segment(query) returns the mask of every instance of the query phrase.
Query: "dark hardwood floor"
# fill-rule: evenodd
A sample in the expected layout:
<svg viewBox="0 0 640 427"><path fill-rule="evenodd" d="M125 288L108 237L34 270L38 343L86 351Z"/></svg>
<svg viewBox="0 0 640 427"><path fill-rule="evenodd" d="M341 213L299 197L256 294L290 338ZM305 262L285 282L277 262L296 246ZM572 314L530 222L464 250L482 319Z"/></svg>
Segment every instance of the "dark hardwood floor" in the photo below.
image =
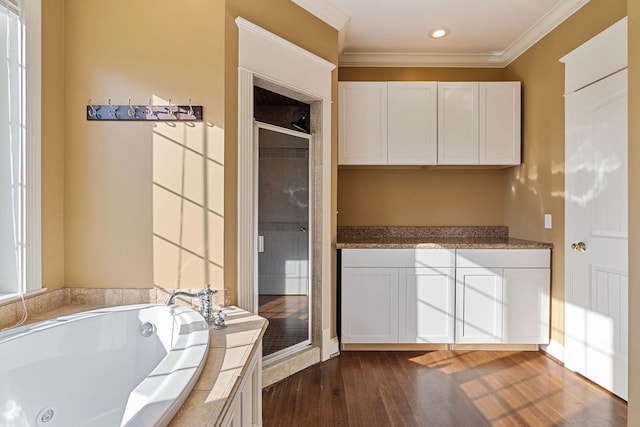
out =
<svg viewBox="0 0 640 427"><path fill-rule="evenodd" d="M570 371L538 352L443 351L425 352L354 352L342 352L340 356L302 371L263 390L263 426L451 426L456 427L505 426L626 426L627 403Z"/></svg>

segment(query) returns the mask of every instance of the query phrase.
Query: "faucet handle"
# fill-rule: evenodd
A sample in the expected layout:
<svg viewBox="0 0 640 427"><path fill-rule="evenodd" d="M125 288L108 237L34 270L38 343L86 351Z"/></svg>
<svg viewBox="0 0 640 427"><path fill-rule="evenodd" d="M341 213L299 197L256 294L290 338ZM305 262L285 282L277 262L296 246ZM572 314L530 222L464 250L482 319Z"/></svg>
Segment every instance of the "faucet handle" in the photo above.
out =
<svg viewBox="0 0 640 427"><path fill-rule="evenodd" d="M215 317L213 321L213 328L214 330L225 329L226 327L225 320L227 316L222 310L218 310L215 315Z"/></svg>
<svg viewBox="0 0 640 427"><path fill-rule="evenodd" d="M200 291L205 295L212 295L217 293L219 291L215 289L211 289L211 287L209 283L207 283L204 288L203 291Z"/></svg>

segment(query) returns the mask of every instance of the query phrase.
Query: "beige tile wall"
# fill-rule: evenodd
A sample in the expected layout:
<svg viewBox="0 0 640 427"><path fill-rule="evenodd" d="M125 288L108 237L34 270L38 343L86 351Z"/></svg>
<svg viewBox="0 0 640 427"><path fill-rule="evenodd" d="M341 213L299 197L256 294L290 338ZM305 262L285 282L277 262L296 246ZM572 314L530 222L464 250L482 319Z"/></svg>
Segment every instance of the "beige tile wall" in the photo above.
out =
<svg viewBox="0 0 640 427"><path fill-rule="evenodd" d="M29 316L39 316L40 314L55 310L66 305L105 306L112 306L134 304L164 304L168 298L173 289L109 289L84 288L63 288L25 297L24 304L21 300L0 304L0 330L14 326L22 317L25 305ZM220 306L228 305L229 290L224 289L214 294L214 304ZM197 298L180 297L176 299L176 304L188 306L198 306ZM180 291L195 293L202 289L180 289Z"/></svg>

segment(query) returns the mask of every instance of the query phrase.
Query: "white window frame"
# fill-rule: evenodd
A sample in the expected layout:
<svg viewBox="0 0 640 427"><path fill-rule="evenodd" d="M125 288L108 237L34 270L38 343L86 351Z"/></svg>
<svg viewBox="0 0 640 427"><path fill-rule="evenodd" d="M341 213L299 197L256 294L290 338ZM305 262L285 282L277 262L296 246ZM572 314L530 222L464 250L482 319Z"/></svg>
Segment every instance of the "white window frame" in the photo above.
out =
<svg viewBox="0 0 640 427"><path fill-rule="evenodd" d="M26 200L26 276L23 284L25 292L35 291L42 288L42 246L41 215L41 137L42 133L41 122L41 94L42 86L41 82L42 68L41 60L42 18L41 0L23 0L26 40L25 53L26 75L25 93L26 109L26 181L27 185Z"/></svg>
<svg viewBox="0 0 640 427"><path fill-rule="evenodd" d="M22 79L22 113L25 126L22 137L25 144L25 195L22 208L24 212L22 216L24 220L22 233L24 237L25 249L21 254L23 270L21 274L20 287L15 294L34 292L42 289L42 267L41 204L41 57L42 12L41 0L23 0L19 5L13 0L8 0L7 5L21 6L23 39L22 52L24 64Z"/></svg>

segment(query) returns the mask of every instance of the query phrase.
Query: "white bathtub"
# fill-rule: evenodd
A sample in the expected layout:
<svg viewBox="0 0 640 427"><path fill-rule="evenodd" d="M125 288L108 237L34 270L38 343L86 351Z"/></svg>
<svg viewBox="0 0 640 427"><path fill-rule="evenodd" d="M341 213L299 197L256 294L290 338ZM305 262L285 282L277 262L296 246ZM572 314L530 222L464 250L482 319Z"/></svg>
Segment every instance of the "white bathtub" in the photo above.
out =
<svg viewBox="0 0 640 427"><path fill-rule="evenodd" d="M192 389L202 369L209 345L209 334L206 323L199 313L185 307L154 305L134 305L109 308L79 313L13 329L0 333L0 427L163 426L169 423Z"/></svg>

